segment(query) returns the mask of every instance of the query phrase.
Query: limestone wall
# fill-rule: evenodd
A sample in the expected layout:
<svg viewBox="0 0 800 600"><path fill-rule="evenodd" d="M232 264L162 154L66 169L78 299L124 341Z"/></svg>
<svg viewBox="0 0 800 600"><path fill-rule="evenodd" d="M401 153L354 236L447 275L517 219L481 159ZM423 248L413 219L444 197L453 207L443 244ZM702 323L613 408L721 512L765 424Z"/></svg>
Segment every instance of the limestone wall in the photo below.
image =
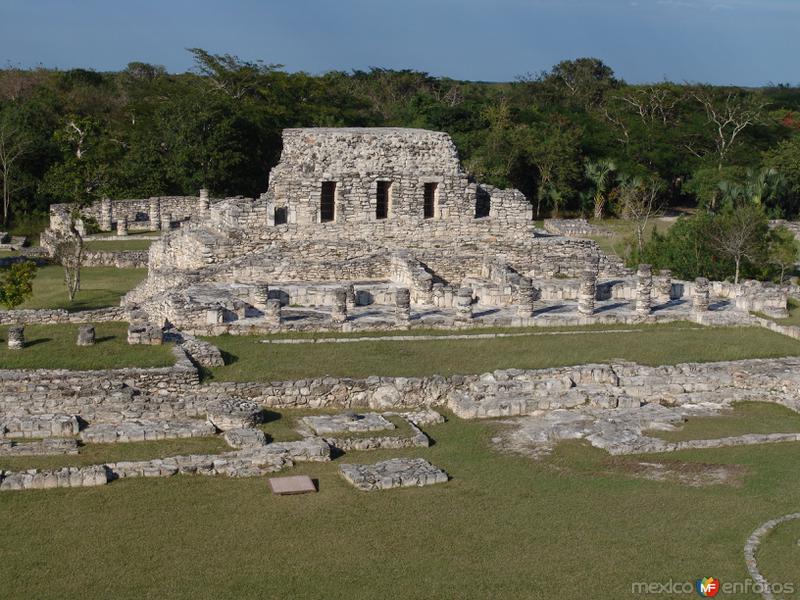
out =
<svg viewBox="0 0 800 600"><path fill-rule="evenodd" d="M314 128L310 129L288 129L283 131L283 148L280 161L270 174L268 203L271 219L276 208L285 209L288 223L322 223L321 204L322 181L335 183L335 208L333 218L335 222L366 222L380 220L377 209L379 181L388 186L387 222L399 220L424 221L423 203L426 183L435 187L432 220L457 221L474 219L482 214L481 210L487 208L486 215L496 219L531 220L531 204L518 192L498 190L489 186L481 188L469 182L466 173L462 171L455 146L446 133L415 129L391 128Z"/></svg>

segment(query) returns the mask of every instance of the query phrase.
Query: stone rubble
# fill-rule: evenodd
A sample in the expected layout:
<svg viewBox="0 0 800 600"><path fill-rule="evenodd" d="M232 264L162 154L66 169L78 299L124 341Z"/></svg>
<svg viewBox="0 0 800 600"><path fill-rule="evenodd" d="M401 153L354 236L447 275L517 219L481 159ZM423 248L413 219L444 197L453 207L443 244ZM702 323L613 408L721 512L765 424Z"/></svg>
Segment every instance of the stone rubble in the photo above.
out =
<svg viewBox="0 0 800 600"><path fill-rule="evenodd" d="M369 465L363 464L342 464L339 468L340 475L357 489L364 491L372 491L390 489L400 487L417 487L448 482L448 474L422 458L396 458Z"/></svg>

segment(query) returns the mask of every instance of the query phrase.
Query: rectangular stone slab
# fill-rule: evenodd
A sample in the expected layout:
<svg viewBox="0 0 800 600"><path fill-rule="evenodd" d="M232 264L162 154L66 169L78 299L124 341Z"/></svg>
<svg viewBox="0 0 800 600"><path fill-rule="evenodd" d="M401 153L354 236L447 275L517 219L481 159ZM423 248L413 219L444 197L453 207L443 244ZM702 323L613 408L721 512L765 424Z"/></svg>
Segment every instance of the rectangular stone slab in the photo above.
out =
<svg viewBox="0 0 800 600"><path fill-rule="evenodd" d="M273 493L277 495L289 495L309 493L317 491L316 487L310 477L302 475L292 476L269 478L269 484Z"/></svg>

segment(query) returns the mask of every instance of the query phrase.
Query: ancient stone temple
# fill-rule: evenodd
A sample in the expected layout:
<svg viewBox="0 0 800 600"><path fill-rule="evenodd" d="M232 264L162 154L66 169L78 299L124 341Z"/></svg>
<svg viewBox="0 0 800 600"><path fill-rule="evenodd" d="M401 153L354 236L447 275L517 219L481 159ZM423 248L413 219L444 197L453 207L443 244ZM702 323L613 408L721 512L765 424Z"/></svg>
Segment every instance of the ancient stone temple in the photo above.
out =
<svg viewBox="0 0 800 600"><path fill-rule="evenodd" d="M397 319L397 290L408 289L408 322L463 323L467 307L479 318L485 313L508 319L518 316L519 278L573 277L602 260L595 241L546 234L535 229L531 203L517 190L503 190L473 181L462 169L453 141L445 133L414 129L386 128L310 128L284 130L282 159L270 174L267 191L258 199L232 198L203 204L203 210L164 234L150 249L148 278L124 300L139 305L157 322L168 322L188 331L272 330L280 328L357 328L363 326L402 326L406 319ZM280 320L265 313L266 299L279 300L283 307ZM347 289L346 318L342 318L340 292ZM471 291L468 305L465 290Z"/></svg>
<svg viewBox="0 0 800 600"><path fill-rule="evenodd" d="M532 206L519 191L490 190L470 182L459 162L455 146L446 133L415 129L384 128L317 128L284 130L281 162L271 171L267 201L267 219L270 224L295 223L359 223L385 221L390 228L392 222L414 222L431 221L464 222L483 217L488 217L527 224L532 220Z"/></svg>

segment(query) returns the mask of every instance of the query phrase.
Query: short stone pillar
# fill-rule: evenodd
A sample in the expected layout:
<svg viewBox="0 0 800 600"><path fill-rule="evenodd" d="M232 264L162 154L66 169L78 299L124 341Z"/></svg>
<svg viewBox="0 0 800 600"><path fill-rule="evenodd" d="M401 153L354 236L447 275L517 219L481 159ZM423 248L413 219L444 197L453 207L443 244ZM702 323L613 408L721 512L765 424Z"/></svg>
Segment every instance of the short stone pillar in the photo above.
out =
<svg viewBox="0 0 800 600"><path fill-rule="evenodd" d="M581 273L580 283L578 291L578 310L579 314L589 316L594 315L597 289L596 283L597 279L596 270L586 270Z"/></svg>
<svg viewBox="0 0 800 600"><path fill-rule="evenodd" d="M640 264L637 271L636 278L635 303L635 311L638 316L647 316L651 313L652 297L652 270L650 265L646 264Z"/></svg>
<svg viewBox="0 0 800 600"><path fill-rule="evenodd" d="M331 320L336 323L344 323L347 319L347 292L345 288L339 288L333 291L334 299L331 315Z"/></svg>
<svg viewBox="0 0 800 600"><path fill-rule="evenodd" d="M122 215L117 220L116 227L117 225L117 231L116 229L117 236L128 236L128 224L126 216Z"/></svg>
<svg viewBox="0 0 800 600"><path fill-rule="evenodd" d="M355 308L356 304L356 295L354 286L352 283L345 286L346 294L346 303L348 308Z"/></svg>
<svg viewBox="0 0 800 600"><path fill-rule="evenodd" d="M199 190L198 208L198 215L203 215L207 214L210 208L210 203L209 192L207 188L203 188Z"/></svg>
<svg viewBox="0 0 800 600"><path fill-rule="evenodd" d="M455 306L457 313L455 318L459 321L468 321L473 318L472 303L472 289L468 287L462 287L458 289L455 298Z"/></svg>
<svg viewBox="0 0 800 600"><path fill-rule="evenodd" d="M161 220L160 225L161 231L168 231L171 229L172 219L172 215L168 213L161 213Z"/></svg>
<svg viewBox="0 0 800 600"><path fill-rule="evenodd" d="M692 291L692 311L696 313L701 313L709 310L710 298L709 300L710 290L709 280L701 277L702 278L696 278L694 284Z"/></svg>
<svg viewBox="0 0 800 600"><path fill-rule="evenodd" d="M279 326L282 322L282 307L280 299L268 299L265 305L264 318L270 325Z"/></svg>
<svg viewBox="0 0 800 600"><path fill-rule="evenodd" d="M255 304L260 307L265 308L269 300L269 284L257 284L253 292L253 299Z"/></svg>
<svg viewBox="0 0 800 600"><path fill-rule="evenodd" d="M519 282L518 289L517 315L522 318L528 318L532 317L535 308L536 292L533 286L531 278L526 277L522 277Z"/></svg>
<svg viewBox="0 0 800 600"><path fill-rule="evenodd" d="M100 230L103 231L108 232L112 230L112 204L110 198L103 198L101 201L99 218L98 223Z"/></svg>
<svg viewBox="0 0 800 600"><path fill-rule="evenodd" d="M395 318L398 324L403 324L408 323L411 317L410 304L410 290L407 288L398 288L395 292Z"/></svg>
<svg viewBox="0 0 800 600"><path fill-rule="evenodd" d="M160 198L156 197L149 198L149 224L150 230L156 230L160 229L161 221Z"/></svg>
<svg viewBox="0 0 800 600"><path fill-rule="evenodd" d="M668 303L672 298L672 284L671 271L667 269L660 270L655 283L655 294L659 303Z"/></svg>
<svg viewBox="0 0 800 600"><path fill-rule="evenodd" d="M76 344L79 346L93 346L95 343L96 334L94 325L82 325L79 327L78 334Z"/></svg>
<svg viewBox="0 0 800 600"><path fill-rule="evenodd" d="M16 325L14 326L10 326L7 331L7 344L9 349L16 350L23 349L25 345L24 330L24 326L20 325Z"/></svg>

